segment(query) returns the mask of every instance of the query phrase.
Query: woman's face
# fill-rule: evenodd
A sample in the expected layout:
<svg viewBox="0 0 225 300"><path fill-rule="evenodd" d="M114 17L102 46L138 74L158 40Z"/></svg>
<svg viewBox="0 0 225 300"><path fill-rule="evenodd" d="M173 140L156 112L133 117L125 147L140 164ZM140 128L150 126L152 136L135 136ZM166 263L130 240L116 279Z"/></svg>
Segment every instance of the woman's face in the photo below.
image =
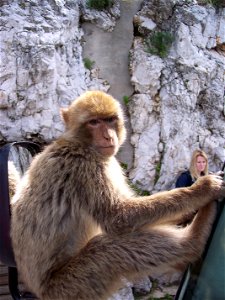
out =
<svg viewBox="0 0 225 300"><path fill-rule="evenodd" d="M206 165L207 163L205 158L201 156L197 156L196 161L196 168L199 174L204 171L205 171Z"/></svg>

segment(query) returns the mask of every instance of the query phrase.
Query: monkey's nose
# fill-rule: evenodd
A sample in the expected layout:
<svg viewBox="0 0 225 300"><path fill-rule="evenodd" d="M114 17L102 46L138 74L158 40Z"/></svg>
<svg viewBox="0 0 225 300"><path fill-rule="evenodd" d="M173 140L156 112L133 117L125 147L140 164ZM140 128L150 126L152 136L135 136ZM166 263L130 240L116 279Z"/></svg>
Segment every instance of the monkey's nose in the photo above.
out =
<svg viewBox="0 0 225 300"><path fill-rule="evenodd" d="M107 140L113 140L113 130L108 129L104 131L103 134L104 138Z"/></svg>

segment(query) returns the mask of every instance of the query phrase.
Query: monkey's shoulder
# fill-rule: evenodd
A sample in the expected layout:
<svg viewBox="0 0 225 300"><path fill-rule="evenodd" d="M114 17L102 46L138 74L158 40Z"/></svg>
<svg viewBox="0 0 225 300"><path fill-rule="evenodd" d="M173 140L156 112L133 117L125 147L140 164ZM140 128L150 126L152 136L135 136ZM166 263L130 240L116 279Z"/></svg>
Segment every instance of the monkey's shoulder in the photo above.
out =
<svg viewBox="0 0 225 300"><path fill-rule="evenodd" d="M112 157L108 162L105 167L104 171L107 177L109 182L111 183L114 188L115 191L121 195L119 196L125 197L132 196L135 194L134 191L132 191L128 184L128 179L124 173L123 169L122 168L119 163L115 157Z"/></svg>
<svg viewBox="0 0 225 300"><path fill-rule="evenodd" d="M89 179L92 178L91 182L97 184L97 180L103 180L105 167L103 163L99 162L91 152L87 149L83 149L77 145L70 145L66 144L62 145L53 142L53 143L49 145L40 153L33 160L30 167L27 172L30 180L28 185L31 186L36 190L48 190L48 194L52 186L55 190L63 185L74 185L76 183L77 186L86 184Z"/></svg>
<svg viewBox="0 0 225 300"><path fill-rule="evenodd" d="M89 161L92 164L95 159L94 160L92 154L88 149L84 149L78 144L71 144L67 143L63 144L58 144L58 142L56 141L46 147L41 153L36 156L33 162L33 165L39 165L43 164L43 166L45 169L49 166L47 165L52 165L56 164L57 165L61 168L65 165L67 168L67 164L74 163L72 164L79 163L77 164L82 163L83 160L87 165ZM72 167L71 164L70 167ZM59 164L61 163L62 165Z"/></svg>

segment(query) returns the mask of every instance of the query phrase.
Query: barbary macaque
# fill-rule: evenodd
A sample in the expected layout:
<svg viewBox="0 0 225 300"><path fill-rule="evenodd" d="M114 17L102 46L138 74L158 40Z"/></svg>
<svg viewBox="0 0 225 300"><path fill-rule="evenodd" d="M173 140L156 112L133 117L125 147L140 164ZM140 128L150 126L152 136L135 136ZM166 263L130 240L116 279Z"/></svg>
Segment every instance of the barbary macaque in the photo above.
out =
<svg viewBox="0 0 225 300"><path fill-rule="evenodd" d="M221 176L211 175L202 177L190 187L160 192L150 196L138 196L130 189L122 170L115 156L125 139L126 133L123 114L120 104L110 95L101 91L87 91L79 97L67 108L60 110L65 124L65 132L35 157L20 183L12 200L12 217L11 236L18 270L24 281L39 299L48 300L101 300L106 299L120 286L121 278L133 279L138 276L144 276L152 272L170 270L198 259L203 250L215 216L215 199L225 196L225 187ZM190 226L180 229L164 225L184 214L195 210L199 210Z"/></svg>

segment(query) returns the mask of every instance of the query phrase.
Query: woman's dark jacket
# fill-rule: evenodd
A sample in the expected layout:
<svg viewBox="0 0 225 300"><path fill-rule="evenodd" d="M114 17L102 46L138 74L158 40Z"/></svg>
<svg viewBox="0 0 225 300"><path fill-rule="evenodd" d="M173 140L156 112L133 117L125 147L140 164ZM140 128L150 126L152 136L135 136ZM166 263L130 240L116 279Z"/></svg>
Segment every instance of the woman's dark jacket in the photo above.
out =
<svg viewBox="0 0 225 300"><path fill-rule="evenodd" d="M194 182L190 174L189 170L186 171L182 173L181 174L177 179L175 186L176 188L181 187L186 187L191 186Z"/></svg>

